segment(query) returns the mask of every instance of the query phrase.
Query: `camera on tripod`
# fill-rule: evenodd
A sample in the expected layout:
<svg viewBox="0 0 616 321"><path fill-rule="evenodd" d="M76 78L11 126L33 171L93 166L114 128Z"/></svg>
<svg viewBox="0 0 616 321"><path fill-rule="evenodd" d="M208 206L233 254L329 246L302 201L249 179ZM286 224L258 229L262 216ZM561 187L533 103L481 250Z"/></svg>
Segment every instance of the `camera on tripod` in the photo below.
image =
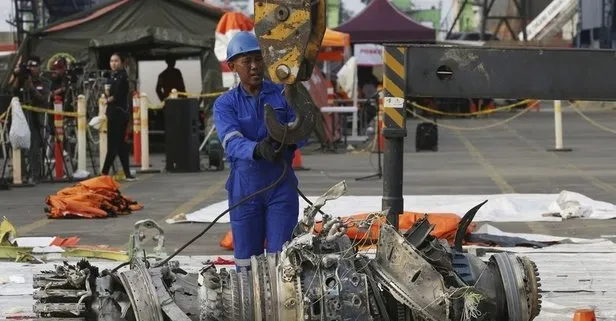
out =
<svg viewBox="0 0 616 321"><path fill-rule="evenodd" d="M77 61L68 65L67 71L67 75L70 83L76 83L80 77L84 72L85 66L85 62L77 62Z"/></svg>
<svg viewBox="0 0 616 321"><path fill-rule="evenodd" d="M18 76L24 78L30 76L30 72L31 73L27 63L22 63L20 64L19 65L19 69Z"/></svg>

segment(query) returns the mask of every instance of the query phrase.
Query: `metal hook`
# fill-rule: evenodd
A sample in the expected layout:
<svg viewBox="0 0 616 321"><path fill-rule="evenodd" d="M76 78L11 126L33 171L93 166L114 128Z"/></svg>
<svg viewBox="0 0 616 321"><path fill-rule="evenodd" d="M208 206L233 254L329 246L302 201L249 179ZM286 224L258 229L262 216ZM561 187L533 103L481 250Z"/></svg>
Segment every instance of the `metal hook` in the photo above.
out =
<svg viewBox="0 0 616 321"><path fill-rule="evenodd" d="M296 144L308 137L312 132L316 124L316 119L315 110L317 109L306 88L300 83L296 83L287 86L284 91L286 100L294 111L296 116L294 121L287 124L280 123L272 106L268 104L264 104L265 112L265 122L269 134L274 140L283 144L290 145Z"/></svg>

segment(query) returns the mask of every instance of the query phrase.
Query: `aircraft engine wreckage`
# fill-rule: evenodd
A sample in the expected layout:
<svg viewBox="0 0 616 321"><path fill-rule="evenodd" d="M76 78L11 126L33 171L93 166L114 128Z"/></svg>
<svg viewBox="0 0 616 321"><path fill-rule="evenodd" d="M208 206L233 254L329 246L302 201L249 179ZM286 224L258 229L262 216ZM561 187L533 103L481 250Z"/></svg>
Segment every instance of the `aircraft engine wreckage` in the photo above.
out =
<svg viewBox="0 0 616 321"><path fill-rule="evenodd" d="M463 234L477 211L485 202L470 210L461 221L453 248L430 235L433 228L426 218L419 221L402 235L388 224L381 224L375 258L359 253L345 233L350 223L368 229L372 220L382 218L387 212L371 214L366 221L351 223L324 214L322 232L314 233L315 217L327 201L340 197L347 189L344 181L333 187L305 211L294 232L294 237L281 252L252 257L250 270L218 269L208 265L198 273L190 274L181 269L176 260L159 266L139 248L143 235L137 227L134 236L130 269L100 270L84 260L74 265L57 266L55 271L48 271L34 276L34 311L40 320L153 321L197 321L253 320L282 321L311 320L408 320L435 321L498 320L521 321L533 320L540 312L539 276L535 264L527 258L505 253L496 253L486 262L471 254L464 253L461 245ZM138 225L158 229L156 250L162 250L163 232L153 221L146 220Z"/></svg>

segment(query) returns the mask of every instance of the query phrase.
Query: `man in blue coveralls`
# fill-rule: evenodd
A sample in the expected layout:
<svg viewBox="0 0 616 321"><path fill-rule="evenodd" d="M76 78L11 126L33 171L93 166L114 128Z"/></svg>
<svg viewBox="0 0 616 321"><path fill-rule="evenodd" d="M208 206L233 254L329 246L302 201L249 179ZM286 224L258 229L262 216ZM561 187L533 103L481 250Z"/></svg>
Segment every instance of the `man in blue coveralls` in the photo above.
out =
<svg viewBox="0 0 616 321"><path fill-rule="evenodd" d="M298 181L291 166L294 152L297 146L292 145L276 153L280 145L269 138L264 119L264 104L268 103L273 107L280 122L287 123L295 120L295 114L288 104L283 93L283 86L264 79L264 62L257 38L250 32L240 32L230 40L227 50L227 62L231 70L239 75L240 85L220 96L214 103L214 122L230 167L230 174L225 187L228 192L229 206L233 206L245 197L270 185L280 177L283 171L283 159L288 165L287 174L276 186L247 201L230 212L230 217L236 267L249 269L251 255L262 255L266 243L267 254L281 251L283 244L291 239L293 229L298 221L299 203L297 189Z"/></svg>

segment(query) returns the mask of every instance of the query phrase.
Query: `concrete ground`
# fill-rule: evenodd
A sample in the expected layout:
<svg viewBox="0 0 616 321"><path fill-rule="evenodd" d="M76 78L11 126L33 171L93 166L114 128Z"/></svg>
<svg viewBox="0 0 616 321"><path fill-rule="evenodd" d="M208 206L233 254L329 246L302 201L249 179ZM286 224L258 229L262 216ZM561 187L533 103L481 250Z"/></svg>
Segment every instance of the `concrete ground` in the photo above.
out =
<svg viewBox="0 0 616 321"><path fill-rule="evenodd" d="M499 124L514 113L505 113L480 119L445 119L440 121L438 152L415 152L414 144L416 120L408 121L408 136L405 143L404 194L483 194L506 193L557 193L564 189L577 192L601 201L616 202L616 167L613 158L616 153L616 134L594 126L569 109L563 113L565 147L572 148L572 152L553 153L545 150L554 146L553 114L549 111L531 112L510 122ZM128 216L99 220L48 220L43 211L45 197L70 184L40 184L36 187L18 188L0 192L0 215L5 216L16 226L20 236L80 236L82 244L104 244L112 246L124 246L137 220L151 218L159 222L165 230L168 251L174 250L204 228L205 224L165 224L164 219L180 213L189 213L204 206L226 199L224 184L228 174L228 169L220 172L141 174L138 181L123 184L123 193L146 205L144 209ZM342 179L347 179L350 195L381 195L383 180L355 181L355 178L376 172L377 154L362 152L330 154L314 153L314 147L306 147L303 153L305 166L312 170L298 172L301 188L306 195L318 195ZM495 224L506 231L540 233L565 236L592 237L614 233L616 221L570 220L563 222L502 223ZM185 250L184 255L215 254L232 254L218 247L219 238L228 230L228 224L218 224L209 233ZM616 111L588 111L586 115L605 126L616 130ZM164 168L163 155L154 155L153 167ZM450 130L450 126L476 130Z"/></svg>

